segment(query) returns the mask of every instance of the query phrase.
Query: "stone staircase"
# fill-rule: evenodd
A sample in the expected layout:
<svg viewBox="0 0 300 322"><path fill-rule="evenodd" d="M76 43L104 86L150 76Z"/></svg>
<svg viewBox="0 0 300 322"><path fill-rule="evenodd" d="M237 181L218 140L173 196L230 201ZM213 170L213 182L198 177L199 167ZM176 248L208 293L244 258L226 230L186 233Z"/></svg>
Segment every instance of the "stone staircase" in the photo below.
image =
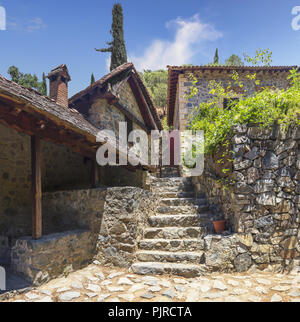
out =
<svg viewBox="0 0 300 322"><path fill-rule="evenodd" d="M205 246L204 237L209 234L213 234L213 222L216 218L211 212L205 196L196 196L194 190L191 178L156 178L152 177L149 183L151 190L161 198L156 215L148 219L149 226L144 229L144 239L139 242L139 248L136 256L138 261L131 266L134 273L145 275L152 274L171 274L189 277L201 275L205 270Z"/></svg>

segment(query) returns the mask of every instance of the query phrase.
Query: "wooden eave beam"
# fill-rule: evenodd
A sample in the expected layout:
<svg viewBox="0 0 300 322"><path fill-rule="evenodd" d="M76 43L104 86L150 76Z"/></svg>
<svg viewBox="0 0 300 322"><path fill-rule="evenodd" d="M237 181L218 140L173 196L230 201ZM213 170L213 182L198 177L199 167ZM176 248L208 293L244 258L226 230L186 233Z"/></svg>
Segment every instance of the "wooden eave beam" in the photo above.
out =
<svg viewBox="0 0 300 322"><path fill-rule="evenodd" d="M134 76L133 74L128 80L128 82L133 93L136 98L136 100L140 109L140 111L143 117L146 124L148 123L148 126L152 129L156 129L156 125L154 120L150 111L147 103L137 81Z"/></svg>

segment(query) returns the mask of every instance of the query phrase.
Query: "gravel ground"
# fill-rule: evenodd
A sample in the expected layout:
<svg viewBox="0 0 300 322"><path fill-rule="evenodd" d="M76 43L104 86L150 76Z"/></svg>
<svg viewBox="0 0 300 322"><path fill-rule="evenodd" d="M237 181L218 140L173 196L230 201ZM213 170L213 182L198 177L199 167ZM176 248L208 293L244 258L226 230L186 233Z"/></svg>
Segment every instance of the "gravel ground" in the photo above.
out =
<svg viewBox="0 0 300 322"><path fill-rule="evenodd" d="M114 269L103 267L93 264L64 278L55 279L40 287L32 289L28 292L11 298L6 302L207 302L300 302L300 273L292 273L288 275L261 272L248 274L216 274L190 279L173 276L143 276L132 274L127 270L114 268Z"/></svg>

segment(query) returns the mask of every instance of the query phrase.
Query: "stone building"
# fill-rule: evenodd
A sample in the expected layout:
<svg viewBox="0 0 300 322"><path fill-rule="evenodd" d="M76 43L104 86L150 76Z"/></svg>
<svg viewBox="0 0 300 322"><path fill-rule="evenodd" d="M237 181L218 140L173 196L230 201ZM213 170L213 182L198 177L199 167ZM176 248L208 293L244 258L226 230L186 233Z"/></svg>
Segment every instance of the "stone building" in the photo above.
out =
<svg viewBox="0 0 300 322"><path fill-rule="evenodd" d="M44 280L61 274L65 269L82 267L93 258L97 239L91 237L91 232L102 225L92 225L87 218L72 218L72 208L61 206L49 211L49 203L58 191L64 191L68 197L67 191L82 191L82 197L94 192L94 199L98 192L101 196L97 202L93 199L93 204L79 205L76 211L86 213L95 220L96 215L100 223L105 199L105 187L128 186L144 188L145 184L145 171L152 170L147 166L99 167L96 162L96 151L102 145L95 140L100 129L110 129L118 133L118 121L127 121L130 129L142 129L148 133L155 129L163 129L149 95L141 79L132 64L128 63L121 66L83 91L68 99L68 83L71 79L66 65L61 65L51 71L48 76L50 83L50 97L46 97L33 90L27 89L0 76L0 261L0 265L11 267L31 281ZM116 155L127 153L119 147ZM61 258L57 256L58 251L63 254ZM68 201L66 196L64 205Z"/></svg>
<svg viewBox="0 0 300 322"><path fill-rule="evenodd" d="M212 97L209 93L210 92L209 83L213 81L221 82L224 87L228 87L231 82L233 84L231 89L235 94L231 99L237 99L243 95L250 95L264 87L274 87L280 89L286 88L289 84L287 78L290 72L295 66L250 67L244 66L240 67L210 66L168 66L169 77L168 92L168 125L175 129L184 130L188 124L193 109L201 103L208 100ZM199 82L195 85L198 89L198 94L194 97L188 100L185 96L188 92L193 83L191 79L192 74ZM239 76L239 80L245 87L241 88L233 83L232 74L235 70ZM256 85L255 82L246 76L256 74L256 79L260 81L260 85ZM226 102L220 102L220 106L226 106Z"/></svg>

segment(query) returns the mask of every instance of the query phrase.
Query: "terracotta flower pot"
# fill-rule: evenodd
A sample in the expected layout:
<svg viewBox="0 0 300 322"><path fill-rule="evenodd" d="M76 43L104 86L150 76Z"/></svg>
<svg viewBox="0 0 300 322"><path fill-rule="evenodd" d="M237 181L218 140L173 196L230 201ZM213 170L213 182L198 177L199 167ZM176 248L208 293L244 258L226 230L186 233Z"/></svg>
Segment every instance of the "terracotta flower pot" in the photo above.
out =
<svg viewBox="0 0 300 322"><path fill-rule="evenodd" d="M215 230L217 234L220 234L224 232L226 228L226 221L224 220L220 221L217 221L213 223L214 225Z"/></svg>

